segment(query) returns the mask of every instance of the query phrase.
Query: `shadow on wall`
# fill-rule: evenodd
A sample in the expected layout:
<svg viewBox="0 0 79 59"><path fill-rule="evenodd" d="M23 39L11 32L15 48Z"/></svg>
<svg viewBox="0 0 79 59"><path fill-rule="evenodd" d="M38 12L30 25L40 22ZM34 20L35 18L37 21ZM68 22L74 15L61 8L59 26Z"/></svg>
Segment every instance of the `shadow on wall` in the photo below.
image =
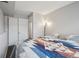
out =
<svg viewBox="0 0 79 59"><path fill-rule="evenodd" d="M7 43L7 33L4 33L0 35L0 55L1 59L3 56L4 58L7 51L8 44Z"/></svg>

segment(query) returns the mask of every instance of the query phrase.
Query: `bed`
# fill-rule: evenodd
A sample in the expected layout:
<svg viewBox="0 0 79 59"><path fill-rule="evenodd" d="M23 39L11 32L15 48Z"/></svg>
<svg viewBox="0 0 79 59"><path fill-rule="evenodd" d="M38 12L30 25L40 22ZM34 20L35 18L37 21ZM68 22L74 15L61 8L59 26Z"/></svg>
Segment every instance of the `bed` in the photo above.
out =
<svg viewBox="0 0 79 59"><path fill-rule="evenodd" d="M71 58L73 57L69 56L63 54L56 51L53 51L45 49L44 44L44 42L42 42L43 40L41 42L40 38L38 41L34 40L29 40L31 41L25 42L23 43L20 49L19 58ZM75 42L71 40L57 40L55 37L56 40L53 41L56 43L62 43L62 44L70 49L74 50L72 51L77 51L75 55L79 57L79 44L78 44ZM46 38L45 42L47 40ZM50 41L52 41L51 39ZM40 45L39 43L40 41ZM36 44L36 42L37 42L37 43Z"/></svg>
<svg viewBox="0 0 79 59"><path fill-rule="evenodd" d="M21 50L24 50L19 54L19 58L64 58L64 56L59 54L55 52L52 52L48 50L45 50L43 46L42 45L29 43L30 41L28 43L24 42L22 48L21 46Z"/></svg>

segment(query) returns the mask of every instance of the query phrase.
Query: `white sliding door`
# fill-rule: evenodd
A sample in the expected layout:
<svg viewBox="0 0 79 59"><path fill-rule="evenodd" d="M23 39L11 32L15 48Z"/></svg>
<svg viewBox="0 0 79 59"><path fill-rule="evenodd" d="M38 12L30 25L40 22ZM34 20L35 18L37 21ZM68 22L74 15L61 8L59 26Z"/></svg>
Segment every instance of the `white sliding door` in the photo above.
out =
<svg viewBox="0 0 79 59"><path fill-rule="evenodd" d="M24 40L28 39L28 19L19 18L9 17L9 45L17 45L19 42L19 44L23 42Z"/></svg>
<svg viewBox="0 0 79 59"><path fill-rule="evenodd" d="M18 41L18 19L17 18L9 17L9 45L17 45Z"/></svg>
<svg viewBox="0 0 79 59"><path fill-rule="evenodd" d="M21 44L24 40L28 39L28 19L25 19L19 18L19 44Z"/></svg>

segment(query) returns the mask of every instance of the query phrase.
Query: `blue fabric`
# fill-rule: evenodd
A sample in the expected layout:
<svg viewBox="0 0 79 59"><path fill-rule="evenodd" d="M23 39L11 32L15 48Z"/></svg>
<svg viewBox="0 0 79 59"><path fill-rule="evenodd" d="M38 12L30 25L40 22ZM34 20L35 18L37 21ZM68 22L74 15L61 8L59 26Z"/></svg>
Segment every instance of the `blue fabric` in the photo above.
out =
<svg viewBox="0 0 79 59"><path fill-rule="evenodd" d="M34 45L34 46L44 53L46 55L51 58L66 58L62 55L61 55L58 53L54 51L45 50L43 46L39 45Z"/></svg>
<svg viewBox="0 0 79 59"><path fill-rule="evenodd" d="M30 48L41 58L46 58L46 55L38 49L36 48Z"/></svg>
<svg viewBox="0 0 79 59"><path fill-rule="evenodd" d="M64 43L62 44L68 47L71 48L78 50L79 50L79 46L75 41L67 40L59 40L54 42L58 43L56 42L60 43Z"/></svg>

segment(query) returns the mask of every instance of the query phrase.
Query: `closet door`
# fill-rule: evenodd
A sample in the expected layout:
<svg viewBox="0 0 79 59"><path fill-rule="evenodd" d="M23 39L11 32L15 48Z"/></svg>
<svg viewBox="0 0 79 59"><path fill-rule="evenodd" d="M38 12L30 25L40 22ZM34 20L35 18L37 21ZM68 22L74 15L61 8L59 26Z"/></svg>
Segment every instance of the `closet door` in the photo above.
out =
<svg viewBox="0 0 79 59"><path fill-rule="evenodd" d="M28 19L25 19L19 18L19 44L20 44L27 39L28 39Z"/></svg>
<svg viewBox="0 0 79 59"><path fill-rule="evenodd" d="M17 18L9 17L9 45L17 45L18 41L18 19Z"/></svg>
<svg viewBox="0 0 79 59"><path fill-rule="evenodd" d="M28 39L28 19L24 19L20 18L9 17L9 45L17 45L18 43L21 44L24 40Z"/></svg>

